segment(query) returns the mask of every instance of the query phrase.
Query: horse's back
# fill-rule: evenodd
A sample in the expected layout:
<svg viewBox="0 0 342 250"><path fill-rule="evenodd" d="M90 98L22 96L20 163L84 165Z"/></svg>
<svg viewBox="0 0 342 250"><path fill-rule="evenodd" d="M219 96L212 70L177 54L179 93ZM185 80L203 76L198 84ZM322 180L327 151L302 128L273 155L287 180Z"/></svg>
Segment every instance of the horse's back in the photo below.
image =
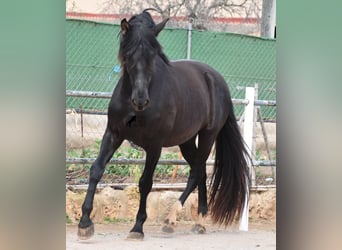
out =
<svg viewBox="0 0 342 250"><path fill-rule="evenodd" d="M223 77L219 72L209 65L195 60L177 60L171 62L171 66L174 68L174 72L178 79L177 83L182 85L183 88L191 88L192 91L195 91L199 89L203 90L206 94L210 94L211 90L215 96L216 101L219 102L225 103L226 105L229 104L230 94L227 83Z"/></svg>
<svg viewBox="0 0 342 250"><path fill-rule="evenodd" d="M187 60L179 60L171 61L171 66L179 73L179 77L187 80L191 80L194 81L194 77L198 76L203 78L201 79L205 79L205 74L209 74L214 78L216 86L217 85L219 85L224 89L228 90L227 85L224 78L223 77L218 71L209 65L199 61L195 60L189 60L185 59Z"/></svg>

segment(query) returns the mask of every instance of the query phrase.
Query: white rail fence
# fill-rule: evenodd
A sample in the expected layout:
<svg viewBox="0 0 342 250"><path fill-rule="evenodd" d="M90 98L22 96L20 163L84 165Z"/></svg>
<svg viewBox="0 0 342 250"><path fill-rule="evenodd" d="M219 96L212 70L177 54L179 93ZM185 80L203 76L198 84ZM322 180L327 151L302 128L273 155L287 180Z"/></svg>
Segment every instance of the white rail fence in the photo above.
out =
<svg viewBox="0 0 342 250"><path fill-rule="evenodd" d="M269 158L269 160L252 160L252 166L275 167L276 165L276 161L271 159L267 136L260 113L255 107L262 106L276 106L276 101L270 100L260 100L256 99L257 86L255 87L246 87L246 95L245 99L232 99L233 105L245 105L245 111L238 122L241 123L244 121L244 130L243 137L250 151L250 155L254 156L252 144L253 143L254 129L257 119L257 114L259 116L264 139ZM110 99L113 93L109 92L102 92L82 91L66 90L66 96L70 97L89 98L103 98ZM133 164L142 165L145 163L145 159L118 159L112 158L108 164ZM95 158L66 158L66 164L92 164L95 160ZM189 165L185 160L170 160L160 159L158 163L160 165ZM252 185L255 185L255 179L254 172L251 169ZM91 111L92 114L106 114L106 112ZM208 160L206 165L214 165L214 160Z"/></svg>

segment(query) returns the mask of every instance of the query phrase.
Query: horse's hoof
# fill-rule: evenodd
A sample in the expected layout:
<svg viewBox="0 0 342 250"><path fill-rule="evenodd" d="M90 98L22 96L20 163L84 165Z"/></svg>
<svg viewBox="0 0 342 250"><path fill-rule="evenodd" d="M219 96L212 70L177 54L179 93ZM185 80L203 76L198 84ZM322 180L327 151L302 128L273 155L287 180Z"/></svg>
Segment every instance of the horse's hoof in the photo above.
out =
<svg viewBox="0 0 342 250"><path fill-rule="evenodd" d="M94 235L94 224L89 225L91 226L84 228L80 228L79 226L78 231L78 238L81 240L86 240L90 238Z"/></svg>
<svg viewBox="0 0 342 250"><path fill-rule="evenodd" d="M192 228L191 231L194 233L201 234L205 234L206 232L206 231L205 227L199 224L195 224Z"/></svg>
<svg viewBox="0 0 342 250"><path fill-rule="evenodd" d="M130 232L127 237L126 240L143 240L144 238L144 234L139 232Z"/></svg>
<svg viewBox="0 0 342 250"><path fill-rule="evenodd" d="M164 225L161 230L163 231L161 232L168 233L174 233L174 226L170 225Z"/></svg>

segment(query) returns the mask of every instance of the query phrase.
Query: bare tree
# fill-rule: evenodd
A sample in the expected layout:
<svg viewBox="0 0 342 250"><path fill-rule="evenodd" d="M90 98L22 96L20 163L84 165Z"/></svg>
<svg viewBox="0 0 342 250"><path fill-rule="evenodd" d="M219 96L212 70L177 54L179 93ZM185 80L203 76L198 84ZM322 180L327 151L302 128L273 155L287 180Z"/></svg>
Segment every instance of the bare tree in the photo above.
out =
<svg viewBox="0 0 342 250"><path fill-rule="evenodd" d="M76 0L66 0L66 11L72 12L76 12L80 10L79 9L75 1Z"/></svg>
<svg viewBox="0 0 342 250"><path fill-rule="evenodd" d="M106 0L100 8L102 13L110 13L133 14L138 13L147 8L153 8L158 11L162 18L171 17L177 17L182 16L193 23L193 28L198 29L207 29L210 19L214 17L239 17L244 18L253 17L260 18L261 14L261 10L262 0L145 0L147 1L131 0L122 1L114 0Z"/></svg>
<svg viewBox="0 0 342 250"><path fill-rule="evenodd" d="M103 13L113 13L119 10L122 13L135 13L147 8L154 8L160 12L163 17L169 16L170 17L180 15L178 14L195 17L202 17L200 16L210 17L216 15L243 16L250 15L254 11L258 17L260 10L259 6L260 0L148 0L144 1L134 0L119 1L115 0L108 0L103 3L102 10Z"/></svg>
<svg viewBox="0 0 342 250"><path fill-rule="evenodd" d="M100 8L102 13L113 14L121 13L122 14L131 14L141 10L143 3L143 1L133 0L117 1L119 0L108 0L104 2Z"/></svg>

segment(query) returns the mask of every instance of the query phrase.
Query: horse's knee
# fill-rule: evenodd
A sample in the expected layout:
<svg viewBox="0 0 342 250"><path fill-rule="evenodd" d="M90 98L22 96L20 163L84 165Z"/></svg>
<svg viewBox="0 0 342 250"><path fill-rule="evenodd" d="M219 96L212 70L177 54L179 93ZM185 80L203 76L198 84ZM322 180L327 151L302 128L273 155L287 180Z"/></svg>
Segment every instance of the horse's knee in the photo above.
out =
<svg viewBox="0 0 342 250"><path fill-rule="evenodd" d="M91 167L90 172L90 180L93 180L97 182L102 178L104 171L104 167L99 166L99 165L94 163Z"/></svg>

